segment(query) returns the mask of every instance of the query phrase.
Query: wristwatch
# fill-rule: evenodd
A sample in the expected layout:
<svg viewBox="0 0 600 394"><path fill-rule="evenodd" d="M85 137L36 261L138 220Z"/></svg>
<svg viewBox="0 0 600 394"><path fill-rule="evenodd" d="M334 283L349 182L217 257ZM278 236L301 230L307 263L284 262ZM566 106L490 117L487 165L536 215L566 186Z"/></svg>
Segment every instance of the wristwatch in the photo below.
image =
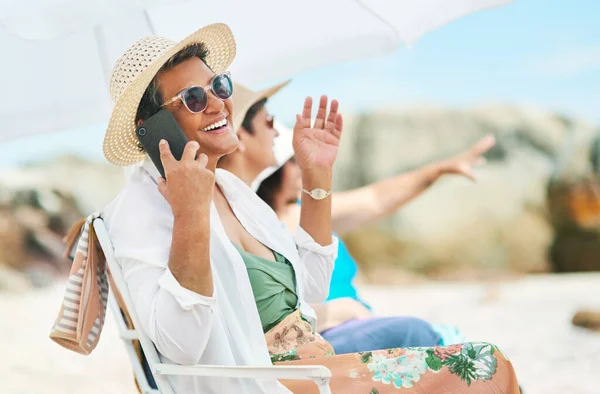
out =
<svg viewBox="0 0 600 394"><path fill-rule="evenodd" d="M313 199L318 200L322 200L328 197L331 193L331 191L327 191L323 189L319 188L309 191L303 188L302 191L312 197Z"/></svg>

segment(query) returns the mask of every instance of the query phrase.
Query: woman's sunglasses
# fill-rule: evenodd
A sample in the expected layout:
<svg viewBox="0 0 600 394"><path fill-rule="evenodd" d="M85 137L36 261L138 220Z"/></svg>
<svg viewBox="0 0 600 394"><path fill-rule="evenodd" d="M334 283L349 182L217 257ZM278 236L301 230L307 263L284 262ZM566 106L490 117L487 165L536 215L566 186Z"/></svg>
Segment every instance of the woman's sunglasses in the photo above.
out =
<svg viewBox="0 0 600 394"><path fill-rule="evenodd" d="M208 105L208 91L212 91L217 98L224 100L231 98L233 91L233 85L229 71L224 73L215 75L212 79L208 87L205 87L197 85L189 87L180 92L161 106L161 108L178 100L182 100L183 103L188 110L193 113L200 113L206 109Z"/></svg>

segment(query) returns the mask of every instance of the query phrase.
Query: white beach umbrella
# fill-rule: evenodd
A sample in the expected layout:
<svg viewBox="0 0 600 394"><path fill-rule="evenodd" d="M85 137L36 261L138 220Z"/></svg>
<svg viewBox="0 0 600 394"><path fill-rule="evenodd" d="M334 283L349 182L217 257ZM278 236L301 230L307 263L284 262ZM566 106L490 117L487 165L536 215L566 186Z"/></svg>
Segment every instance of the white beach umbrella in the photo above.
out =
<svg viewBox="0 0 600 394"><path fill-rule="evenodd" d="M0 46L3 50L0 77L3 93L0 97L0 140L78 127L107 121L112 104L108 94L107 81L113 64L129 45L145 35L154 34L180 39L202 26L214 22L229 23L236 38L238 53L231 70L235 79L250 85L290 76L309 69L338 62L375 56L396 50L402 43L409 44L424 34L455 19L478 10L507 4L512 0L305 0L298 2L271 0L224 0L208 2L204 0L170 1L158 0L20 0L15 7L9 7L6 2L0 3Z"/></svg>

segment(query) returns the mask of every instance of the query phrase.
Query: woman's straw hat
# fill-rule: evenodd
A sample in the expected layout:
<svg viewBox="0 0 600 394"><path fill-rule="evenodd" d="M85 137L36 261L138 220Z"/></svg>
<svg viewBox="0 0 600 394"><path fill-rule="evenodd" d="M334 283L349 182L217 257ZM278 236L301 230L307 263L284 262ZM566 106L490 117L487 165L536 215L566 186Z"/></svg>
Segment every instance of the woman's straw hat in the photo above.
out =
<svg viewBox="0 0 600 394"><path fill-rule="evenodd" d="M234 83L233 95L234 105L233 123L235 132L237 132L241 126L248 110L249 110L252 105L263 99L268 99L292 81L290 80L284 82L260 91L254 91L238 83Z"/></svg>
<svg viewBox="0 0 600 394"><path fill-rule="evenodd" d="M154 36L144 38L133 44L117 62L112 73L110 83L110 91L111 97L115 104L105 135L103 147L104 155L110 163L120 166L127 166L143 160L145 154L138 148L138 140L135 133L136 126L135 119L140 101L147 87L163 65L173 56L181 50L193 44L200 43L204 44L209 52L205 62L216 74L226 71L235 57L236 51L236 44L230 28L226 24L218 23L203 27L180 42L176 42L166 38Z"/></svg>

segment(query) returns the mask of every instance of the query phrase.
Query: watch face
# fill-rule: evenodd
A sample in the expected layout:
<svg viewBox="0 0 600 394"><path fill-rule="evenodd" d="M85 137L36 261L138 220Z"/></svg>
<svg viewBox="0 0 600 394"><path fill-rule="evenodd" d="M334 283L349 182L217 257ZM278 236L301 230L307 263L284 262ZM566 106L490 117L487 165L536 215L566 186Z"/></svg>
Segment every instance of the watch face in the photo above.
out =
<svg viewBox="0 0 600 394"><path fill-rule="evenodd" d="M327 193L325 190L321 189L314 189L311 193L313 198L318 199L324 199L326 196L327 198Z"/></svg>

